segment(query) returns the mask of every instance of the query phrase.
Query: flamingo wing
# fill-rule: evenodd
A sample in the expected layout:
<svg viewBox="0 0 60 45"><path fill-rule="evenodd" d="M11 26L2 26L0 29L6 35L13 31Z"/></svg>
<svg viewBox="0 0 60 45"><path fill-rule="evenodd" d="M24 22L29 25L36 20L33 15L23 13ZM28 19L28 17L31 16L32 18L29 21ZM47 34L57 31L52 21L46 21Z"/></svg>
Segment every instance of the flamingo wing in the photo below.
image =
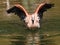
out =
<svg viewBox="0 0 60 45"><path fill-rule="evenodd" d="M6 11L8 12L6 13L14 13L20 17L22 19L24 19L27 15L27 13L23 7L19 5L20 6L19 8L16 4L16 6L14 6Z"/></svg>
<svg viewBox="0 0 60 45"><path fill-rule="evenodd" d="M36 11L40 18L44 17L43 16L43 13L54 6L54 4L49 4L45 3L45 5L43 2L42 6L40 3L41 6L38 6L37 11Z"/></svg>

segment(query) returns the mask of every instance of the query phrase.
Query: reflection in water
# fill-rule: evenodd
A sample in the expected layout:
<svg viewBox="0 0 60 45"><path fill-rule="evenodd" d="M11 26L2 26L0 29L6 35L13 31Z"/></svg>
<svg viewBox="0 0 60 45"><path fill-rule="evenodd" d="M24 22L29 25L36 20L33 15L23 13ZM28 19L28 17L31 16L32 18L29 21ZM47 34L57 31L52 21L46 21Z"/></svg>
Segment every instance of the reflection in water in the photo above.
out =
<svg viewBox="0 0 60 45"><path fill-rule="evenodd" d="M38 33L40 32L33 32L35 33L31 32L29 33L24 36L17 36L11 39L15 39L12 41L11 40L12 44L10 45L56 45L53 39L47 37L47 35L43 34Z"/></svg>
<svg viewBox="0 0 60 45"><path fill-rule="evenodd" d="M11 41L12 44L10 45L40 45L40 37L38 32L36 33L35 31L34 33L32 32L29 33L25 35L27 36L17 36L13 38L10 38L15 40Z"/></svg>
<svg viewBox="0 0 60 45"><path fill-rule="evenodd" d="M39 33L29 33L26 37L26 45L40 45L40 38Z"/></svg>

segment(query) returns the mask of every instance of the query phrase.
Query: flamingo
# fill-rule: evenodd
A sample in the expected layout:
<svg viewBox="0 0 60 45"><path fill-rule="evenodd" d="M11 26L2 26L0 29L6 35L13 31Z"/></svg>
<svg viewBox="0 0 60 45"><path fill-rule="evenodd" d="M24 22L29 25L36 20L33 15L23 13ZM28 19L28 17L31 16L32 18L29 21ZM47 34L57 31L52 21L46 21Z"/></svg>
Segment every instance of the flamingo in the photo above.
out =
<svg viewBox="0 0 60 45"><path fill-rule="evenodd" d="M19 16L22 21L23 19L25 23L28 28L40 28L41 27L40 22L41 18L42 20L43 14L44 12L48 10L46 9L51 9L49 8L53 7L53 4L49 4L45 2L44 2L40 4L39 5L36 9L33 14L29 14L23 6L19 4L14 5L13 7L7 10L7 13L14 13L18 15L16 16Z"/></svg>

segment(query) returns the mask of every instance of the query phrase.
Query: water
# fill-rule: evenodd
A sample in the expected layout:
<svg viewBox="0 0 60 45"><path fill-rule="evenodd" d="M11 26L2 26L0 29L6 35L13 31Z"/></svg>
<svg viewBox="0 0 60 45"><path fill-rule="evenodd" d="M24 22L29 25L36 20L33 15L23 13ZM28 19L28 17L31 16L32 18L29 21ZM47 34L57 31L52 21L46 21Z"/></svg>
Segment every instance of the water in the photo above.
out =
<svg viewBox="0 0 60 45"><path fill-rule="evenodd" d="M40 38L39 33L29 33L26 37L26 45L40 45Z"/></svg>

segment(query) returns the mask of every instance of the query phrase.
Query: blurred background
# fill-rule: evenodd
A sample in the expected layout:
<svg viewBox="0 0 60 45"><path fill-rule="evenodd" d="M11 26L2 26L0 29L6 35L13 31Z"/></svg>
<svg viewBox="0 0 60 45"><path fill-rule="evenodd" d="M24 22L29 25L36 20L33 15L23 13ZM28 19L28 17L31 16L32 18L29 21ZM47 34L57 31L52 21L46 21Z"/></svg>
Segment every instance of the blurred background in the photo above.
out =
<svg viewBox="0 0 60 45"><path fill-rule="evenodd" d="M28 13L32 14L38 5L44 1L45 0L0 0L0 45L60 45L60 0L47 0L47 3L54 3L54 7L45 12L43 18L41 26L41 29L35 29L38 31L33 30L29 30L25 27L23 22L21 21L20 20L20 19L17 15L13 14L8 14L7 15L6 10L12 7L16 4L21 4L28 12ZM38 43L37 44L32 42L34 42L34 36L36 41L37 39L38 41Z"/></svg>

